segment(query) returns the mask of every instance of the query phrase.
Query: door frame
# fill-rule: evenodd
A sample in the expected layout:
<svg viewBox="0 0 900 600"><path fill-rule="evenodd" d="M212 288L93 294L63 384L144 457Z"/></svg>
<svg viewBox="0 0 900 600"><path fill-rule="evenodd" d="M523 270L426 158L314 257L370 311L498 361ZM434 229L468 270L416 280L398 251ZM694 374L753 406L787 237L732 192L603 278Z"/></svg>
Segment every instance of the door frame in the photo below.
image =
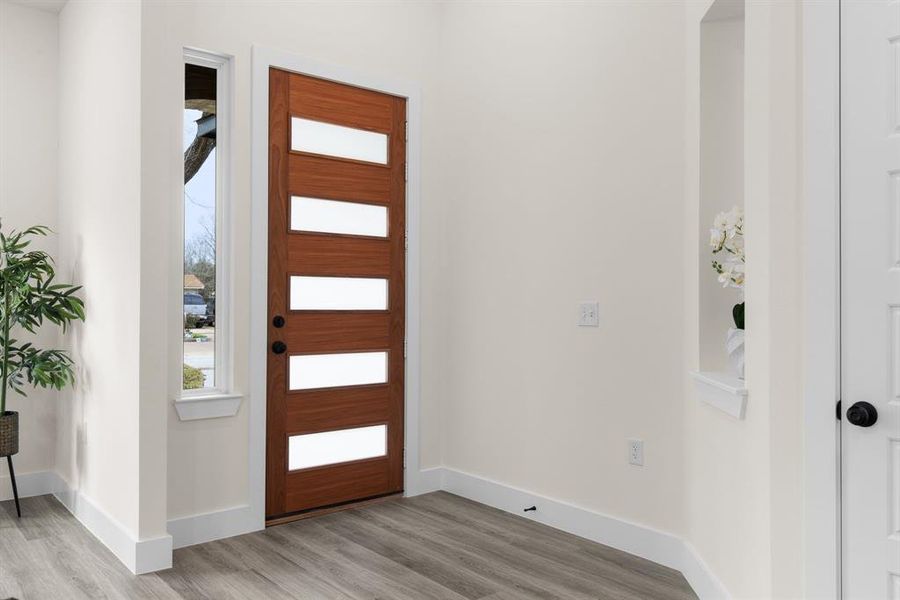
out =
<svg viewBox="0 0 900 600"><path fill-rule="evenodd" d="M252 47L251 156L250 351L248 406L249 432L248 484L250 512L259 530L265 526L267 381L268 269L268 187L269 71L271 67L403 97L407 100L407 173L406 218L408 248L406 256L406 342L404 448L404 496L413 496L430 490L419 468L420 344L420 219L421 93L415 83L387 79L340 66L324 63L293 53L255 45Z"/></svg>
<svg viewBox="0 0 900 600"><path fill-rule="evenodd" d="M841 291L840 203L841 199L840 94L840 1L802 0L803 152L803 192L805 246L803 272L805 282L803 356L805 366L803 403L804 411L803 441L804 463L804 575L805 597L838 600L841 596L841 533L840 422L835 417L835 404L840 399L841 361L840 353Z"/></svg>

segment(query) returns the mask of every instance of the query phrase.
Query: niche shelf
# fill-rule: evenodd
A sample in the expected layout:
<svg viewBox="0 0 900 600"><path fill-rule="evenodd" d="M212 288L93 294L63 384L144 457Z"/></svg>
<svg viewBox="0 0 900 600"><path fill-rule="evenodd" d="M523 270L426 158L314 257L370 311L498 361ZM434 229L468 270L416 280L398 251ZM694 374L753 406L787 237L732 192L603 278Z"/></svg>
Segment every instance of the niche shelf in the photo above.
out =
<svg viewBox="0 0 900 600"><path fill-rule="evenodd" d="M716 408L737 419L744 419L748 395L748 391L745 385L745 381L725 372L710 372L692 371L691 375L695 383L695 389L698 399L707 404Z"/></svg>

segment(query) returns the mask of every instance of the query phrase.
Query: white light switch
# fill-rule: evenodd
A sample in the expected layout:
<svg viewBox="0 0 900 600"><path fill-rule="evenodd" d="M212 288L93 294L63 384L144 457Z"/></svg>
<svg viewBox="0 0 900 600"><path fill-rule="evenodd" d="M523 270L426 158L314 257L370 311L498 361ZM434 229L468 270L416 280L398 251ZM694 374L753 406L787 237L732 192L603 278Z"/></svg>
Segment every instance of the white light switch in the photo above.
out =
<svg viewBox="0 0 900 600"><path fill-rule="evenodd" d="M584 327L599 327L599 302L584 302L579 305L578 325Z"/></svg>

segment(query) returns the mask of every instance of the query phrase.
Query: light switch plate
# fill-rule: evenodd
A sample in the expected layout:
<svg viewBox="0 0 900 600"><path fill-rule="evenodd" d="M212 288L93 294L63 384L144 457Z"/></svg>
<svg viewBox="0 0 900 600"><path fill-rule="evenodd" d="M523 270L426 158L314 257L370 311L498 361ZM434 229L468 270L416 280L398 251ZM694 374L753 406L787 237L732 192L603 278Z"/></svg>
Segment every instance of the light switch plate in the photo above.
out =
<svg viewBox="0 0 900 600"><path fill-rule="evenodd" d="M578 325L584 327L599 327L599 302L583 302L579 304Z"/></svg>

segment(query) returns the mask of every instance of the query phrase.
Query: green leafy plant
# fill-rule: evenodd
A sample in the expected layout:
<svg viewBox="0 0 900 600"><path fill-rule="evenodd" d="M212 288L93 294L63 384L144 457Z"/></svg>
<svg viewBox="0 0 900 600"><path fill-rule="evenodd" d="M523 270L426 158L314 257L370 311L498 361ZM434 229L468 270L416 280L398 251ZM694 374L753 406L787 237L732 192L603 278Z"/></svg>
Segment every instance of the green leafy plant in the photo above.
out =
<svg viewBox="0 0 900 600"><path fill-rule="evenodd" d="M190 389L199 389L203 387L204 381L204 376L201 370L186 364L183 364L183 389L187 390Z"/></svg>
<svg viewBox="0 0 900 600"><path fill-rule="evenodd" d="M31 342L21 342L13 337L17 331L35 334L46 320L60 327L65 331L71 322L85 319L84 302L76 294L82 287L55 282L55 272L52 259L46 252L28 249L36 237L48 235L52 230L43 226L35 226L22 231L12 231L7 234L0 229L0 387L0 415L5 414L7 395L9 389L25 396L25 384L46 388L61 389L74 382L74 363L65 351L54 349L44 350L34 347Z"/></svg>
<svg viewBox="0 0 900 600"><path fill-rule="evenodd" d="M736 329L744 330L744 320L745 306L744 301L740 303L736 304L733 308L732 314Z"/></svg>
<svg viewBox="0 0 900 600"><path fill-rule="evenodd" d="M184 327L186 330L190 329L194 329L198 327L200 318L196 315L192 314L187 314L184 319L185 321Z"/></svg>

